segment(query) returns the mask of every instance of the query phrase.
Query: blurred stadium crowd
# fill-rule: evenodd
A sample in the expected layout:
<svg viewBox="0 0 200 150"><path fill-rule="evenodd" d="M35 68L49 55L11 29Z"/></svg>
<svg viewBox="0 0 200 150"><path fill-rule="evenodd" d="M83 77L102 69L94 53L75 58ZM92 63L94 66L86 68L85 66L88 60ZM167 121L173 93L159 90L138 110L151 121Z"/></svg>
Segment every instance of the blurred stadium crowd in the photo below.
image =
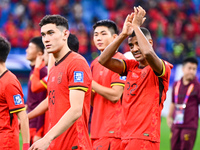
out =
<svg viewBox="0 0 200 150"><path fill-rule="evenodd" d="M141 5L147 12L146 20L144 26L148 28L153 36L154 42L154 48L159 57L174 64L181 63L183 58L186 56L190 56L195 55L200 57L200 0L108 0L35 0L0 0L0 33L4 36L11 42L12 47L11 54L24 54L30 39L35 36L40 35L40 28L38 24L41 18L46 14L60 14L64 16L68 19L70 27L70 32L76 35L80 41L79 53L83 55L89 62L97 56L98 51L95 47L92 41L92 26L97 20L104 19L110 19L116 22L120 30L122 29L124 18L125 20L126 15L132 11L133 6ZM128 45L124 42L120 49L122 53L129 51Z"/></svg>

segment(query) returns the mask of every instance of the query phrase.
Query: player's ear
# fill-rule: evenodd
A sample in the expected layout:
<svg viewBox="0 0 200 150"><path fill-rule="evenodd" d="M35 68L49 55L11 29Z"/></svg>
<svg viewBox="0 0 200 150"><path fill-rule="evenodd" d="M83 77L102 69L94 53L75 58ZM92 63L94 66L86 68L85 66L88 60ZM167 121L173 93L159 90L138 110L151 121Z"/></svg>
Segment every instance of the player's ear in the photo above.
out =
<svg viewBox="0 0 200 150"><path fill-rule="evenodd" d="M149 39L149 43L153 46L153 40L151 39Z"/></svg>
<svg viewBox="0 0 200 150"><path fill-rule="evenodd" d="M118 35L117 34L113 34L113 38L115 39Z"/></svg>
<svg viewBox="0 0 200 150"><path fill-rule="evenodd" d="M38 51L37 55L40 56L42 56L44 54L40 51Z"/></svg>
<svg viewBox="0 0 200 150"><path fill-rule="evenodd" d="M65 29L67 30L64 30L64 40L67 40L69 36L70 33L69 30Z"/></svg>

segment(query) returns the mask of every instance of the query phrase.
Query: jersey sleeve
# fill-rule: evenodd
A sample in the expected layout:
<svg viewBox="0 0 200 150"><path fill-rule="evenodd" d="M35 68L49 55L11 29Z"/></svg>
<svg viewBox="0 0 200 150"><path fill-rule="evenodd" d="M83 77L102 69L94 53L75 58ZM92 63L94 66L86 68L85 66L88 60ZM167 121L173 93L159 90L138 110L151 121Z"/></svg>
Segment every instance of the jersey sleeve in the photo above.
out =
<svg viewBox="0 0 200 150"><path fill-rule="evenodd" d="M86 93L91 84L92 78L90 69L87 63L86 62L86 61L79 59L75 59L77 60L72 61L69 68L68 73L69 87L68 85L69 90L75 90L73 89L82 90Z"/></svg>
<svg viewBox="0 0 200 150"><path fill-rule="evenodd" d="M133 59L122 59L124 65L124 69L122 74L119 75L124 76L126 76L128 73L128 69L129 71L130 67L134 67L137 63L137 61Z"/></svg>
<svg viewBox="0 0 200 150"><path fill-rule="evenodd" d="M117 85L125 87L123 86L125 86L126 76L121 76L118 74L111 71L110 70L111 74L111 87Z"/></svg>
<svg viewBox="0 0 200 150"><path fill-rule="evenodd" d="M14 113L19 112L23 110L25 110L25 108L23 96L22 89L20 83L16 81L12 81L14 82L8 84L5 89L7 92L5 93L6 101L7 101L10 113Z"/></svg>
<svg viewBox="0 0 200 150"><path fill-rule="evenodd" d="M164 80L169 82L171 71L171 70L173 67L174 66L169 63L165 61L161 60L163 65L163 70L161 75L157 75L158 77L163 79Z"/></svg>
<svg viewBox="0 0 200 150"><path fill-rule="evenodd" d="M41 92L47 90L47 78L48 78L47 76L40 80L40 69L38 68L34 68L33 74L31 80L31 91L34 92Z"/></svg>

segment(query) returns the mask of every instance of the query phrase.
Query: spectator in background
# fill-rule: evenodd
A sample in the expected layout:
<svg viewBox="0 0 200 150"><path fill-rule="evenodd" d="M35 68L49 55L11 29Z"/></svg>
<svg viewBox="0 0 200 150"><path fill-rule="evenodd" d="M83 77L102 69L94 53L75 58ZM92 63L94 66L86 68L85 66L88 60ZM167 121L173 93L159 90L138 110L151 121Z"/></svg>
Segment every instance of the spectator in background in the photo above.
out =
<svg viewBox="0 0 200 150"><path fill-rule="evenodd" d="M168 125L171 129L172 134L171 141L171 150L192 150L195 142L198 125L198 118L199 120L198 111L198 106L200 103L200 84L197 78L196 77L198 62L196 58L192 57L189 57L183 60L183 76L180 81L175 82L173 86L172 97L172 101L170 105L169 113L167 117L167 123Z"/></svg>
<svg viewBox="0 0 200 150"><path fill-rule="evenodd" d="M19 125L20 125L23 143L23 150L28 150L30 144L29 143L29 125L25 107L23 97L22 89L20 83L14 74L9 71L6 67L5 63L8 55L10 51L10 43L5 39L1 37L0 38L0 138L1 136L0 143L0 149L3 150L9 149L10 150L19 150ZM19 124L18 122L18 118L20 122Z"/></svg>
<svg viewBox="0 0 200 150"><path fill-rule="evenodd" d="M28 95L27 100L28 112L32 111L40 102L46 98L47 93L45 89L41 92L33 92L31 88L32 84L32 76L35 66L35 64L37 56L42 56L44 52L44 46L42 42L42 38L40 37L35 37L30 40L28 48L26 50L26 59L30 61L31 71L29 76L28 87ZM30 140L31 144L42 137L43 135L44 116L45 115L42 115L29 121L30 131ZM40 79L44 78L47 74L47 69L44 64L40 69Z"/></svg>

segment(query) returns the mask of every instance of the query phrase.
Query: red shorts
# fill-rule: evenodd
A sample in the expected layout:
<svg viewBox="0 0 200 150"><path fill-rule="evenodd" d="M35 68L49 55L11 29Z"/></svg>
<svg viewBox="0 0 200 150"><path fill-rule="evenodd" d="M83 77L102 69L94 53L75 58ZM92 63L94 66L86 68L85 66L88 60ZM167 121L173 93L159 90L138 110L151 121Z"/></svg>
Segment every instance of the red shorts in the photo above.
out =
<svg viewBox="0 0 200 150"><path fill-rule="evenodd" d="M148 141L150 140L136 139L131 139L127 140L122 140L120 149L123 150L134 150L132 149L137 150L159 150L160 146L160 143L156 142Z"/></svg>
<svg viewBox="0 0 200 150"><path fill-rule="evenodd" d="M31 128L29 129L30 131L30 145L33 144L33 139L36 134L36 128Z"/></svg>
<svg viewBox="0 0 200 150"><path fill-rule="evenodd" d="M120 138L116 138L102 137L104 138L94 139L90 140L92 141L92 144L93 150L109 150L107 149L112 150L119 150L120 148L121 143L121 139Z"/></svg>

